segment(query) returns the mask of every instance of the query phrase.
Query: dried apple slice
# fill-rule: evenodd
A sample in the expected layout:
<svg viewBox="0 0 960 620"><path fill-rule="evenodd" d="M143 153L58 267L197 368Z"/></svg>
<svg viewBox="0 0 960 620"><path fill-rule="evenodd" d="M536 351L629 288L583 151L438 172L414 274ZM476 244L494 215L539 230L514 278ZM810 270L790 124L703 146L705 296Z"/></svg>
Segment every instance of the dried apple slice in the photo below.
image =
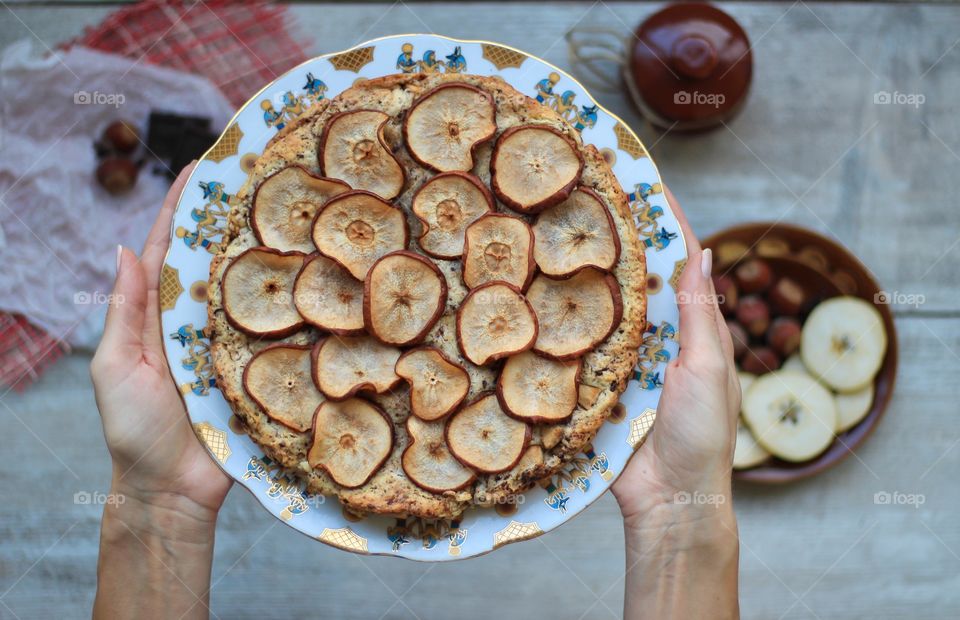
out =
<svg viewBox="0 0 960 620"><path fill-rule="evenodd" d="M474 165L473 151L477 145L492 138L496 131L496 111L492 97L487 93L471 85L460 83L446 83L429 90L414 102L408 112L403 126L404 138L409 154L421 165L440 172L451 171L470 171Z"/></svg>
<svg viewBox="0 0 960 620"><path fill-rule="evenodd" d="M362 316L363 283L352 276L348 270L335 260L316 253L305 262L295 282L293 292L295 306L303 318L309 323L329 332L341 335L351 335L361 333L364 328Z"/></svg>
<svg viewBox="0 0 960 620"><path fill-rule="evenodd" d="M534 235L528 223L517 217L499 213L490 213L479 218L466 229L463 251L463 281L471 289L487 282L496 281L506 282L522 290L530 283L536 266L533 256Z"/></svg>
<svg viewBox="0 0 960 620"><path fill-rule="evenodd" d="M466 467L452 455L447 446L444 435L445 425L441 422L427 422L410 415L406 423L410 441L401 458L401 465L408 478L418 486L433 493L461 490L475 480L475 473Z"/></svg>
<svg viewBox="0 0 960 620"><path fill-rule="evenodd" d="M296 345L276 344L264 348L250 359L243 371L242 380L244 389L251 399L272 419L298 432L310 431L315 410L324 401L324 397L316 388L311 377L311 358L309 345Z"/></svg>
<svg viewBox="0 0 960 620"><path fill-rule="evenodd" d="M383 112L375 110L355 110L336 114L329 119L324 127L319 144L319 159L322 170L326 176L342 180L354 188L370 191L387 200L391 200L401 193L405 180L404 170L394 156L384 137L384 128L390 117Z"/></svg>
<svg viewBox="0 0 960 620"><path fill-rule="evenodd" d="M467 395L470 387L470 377L463 367L450 360L437 348L426 346L405 352L396 363L395 372L410 384L410 394L411 410L414 415L426 421L432 421L442 418L458 407Z"/></svg>
<svg viewBox="0 0 960 620"><path fill-rule="evenodd" d="M569 419L578 403L578 381L581 369L581 360L559 361L543 357L531 351L527 351L508 358L497 381L497 395L501 406L507 414L520 420L534 424L543 423L555 423Z"/></svg>
<svg viewBox="0 0 960 620"><path fill-rule="evenodd" d="M621 249L620 240L610 213L600 197L591 188L579 187L563 202L541 213L533 226L534 242L534 258L543 273L550 276L558 277L570 275L587 266L591 266L607 271L611 270L617 263Z"/></svg>
<svg viewBox="0 0 960 620"><path fill-rule="evenodd" d="M522 296L517 288L502 282L491 282L473 289L464 299L457 313L457 338L460 349L466 358L475 365L481 366L495 360L530 349L537 339L538 321L530 302Z"/></svg>
<svg viewBox="0 0 960 620"><path fill-rule="evenodd" d="M223 306L227 320L236 328L250 335L277 338L291 334L301 328L304 323L293 302L292 291L296 277L302 267L305 255L299 252L283 252L271 248L253 247L236 256L224 272L221 283Z"/></svg>
<svg viewBox="0 0 960 620"><path fill-rule="evenodd" d="M449 172L435 176L418 189L412 200L411 210L423 224L423 232L419 238L419 243L424 252L436 258L447 259L458 259L462 256L466 228L484 214L491 212L494 206L492 195L485 185L474 176L460 172Z"/></svg>
<svg viewBox="0 0 960 620"><path fill-rule="evenodd" d="M475 470L486 473L497 473L509 470L519 461L531 437L530 427L525 423L510 417L502 410L495 394L489 393L479 397L451 417L447 422L445 434L449 449L460 462Z"/></svg>
<svg viewBox="0 0 960 620"><path fill-rule="evenodd" d="M312 352L313 366L313 376L316 386L331 400L343 400L352 396L361 391L377 393L384 393L398 384L401 379L394 371L394 367L402 352L397 348L385 345L370 336L331 336L317 342Z"/></svg>
<svg viewBox="0 0 960 620"><path fill-rule="evenodd" d="M323 254L335 259L347 268L355 278L363 280L372 264L388 253L406 248L409 235L406 219L402 211L374 194L359 189L341 194L330 200L318 214L313 224L312 237L315 246Z"/></svg>
<svg viewBox="0 0 960 620"><path fill-rule="evenodd" d="M326 401L317 408L313 426L313 441L306 458L311 467L325 470L336 483L346 488L357 488L367 483L386 461L392 451L394 440L393 425L385 413L373 404L360 398L353 398L340 402Z"/></svg>
<svg viewBox="0 0 960 620"><path fill-rule="evenodd" d="M402 251L388 254L374 264L363 283L363 321L372 336L384 343L405 346L420 343L440 317L447 302L447 281L437 267L430 260L412 252Z"/></svg>
<svg viewBox="0 0 960 620"><path fill-rule="evenodd" d="M522 125L505 130L498 139L492 155L490 166L492 187L498 198L509 207L521 213L537 213L566 199L577 184L583 167L583 161L575 142L552 127L540 125Z"/></svg>
<svg viewBox="0 0 960 620"><path fill-rule="evenodd" d="M534 279L527 293L527 297L538 317L540 328L534 350L550 357L560 360L573 359L587 352L605 339L621 322L623 306L619 286L612 276L589 266L569 278L558 280L541 275Z"/></svg>
<svg viewBox="0 0 960 620"><path fill-rule="evenodd" d="M282 169L266 178L257 189L254 195L250 215L251 227L259 241L264 245L284 251L295 250L310 254L314 249L311 239L312 223L317 212L325 202L334 196L350 190L350 186L339 180L315 176L299 165L293 165Z"/></svg>

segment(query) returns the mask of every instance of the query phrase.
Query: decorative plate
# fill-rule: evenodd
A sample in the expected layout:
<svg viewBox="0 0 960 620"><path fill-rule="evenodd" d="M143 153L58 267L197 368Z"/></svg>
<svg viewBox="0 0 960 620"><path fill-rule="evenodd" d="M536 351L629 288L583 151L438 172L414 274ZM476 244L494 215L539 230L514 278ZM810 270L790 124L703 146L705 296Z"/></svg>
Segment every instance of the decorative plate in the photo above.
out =
<svg viewBox="0 0 960 620"><path fill-rule="evenodd" d="M625 123L599 106L579 83L559 69L524 52L496 43L452 39L435 35L415 34L383 37L345 51L321 56L295 67L264 88L240 109L215 145L201 158L180 198L171 231L171 244L162 273L159 299L166 352L173 378L181 391L193 427L219 465L276 517L312 538L352 552L398 556L421 561L438 561L477 556L512 542L529 539L553 529L579 513L607 490L652 426L661 391L664 366L678 351L677 335L678 311L674 291L687 257L683 236L662 192L658 172L642 143ZM342 510L339 502L303 492L302 484L279 469L243 431L217 387L208 347L206 296L210 259L219 249L227 215L256 158L279 129L303 113L314 101L335 96L357 81L399 72L460 72L501 77L517 89L554 108L604 154L629 197L646 255L648 270L648 321L640 362L615 414L602 426L591 448L510 505L468 510L459 521L371 516L360 519Z"/></svg>

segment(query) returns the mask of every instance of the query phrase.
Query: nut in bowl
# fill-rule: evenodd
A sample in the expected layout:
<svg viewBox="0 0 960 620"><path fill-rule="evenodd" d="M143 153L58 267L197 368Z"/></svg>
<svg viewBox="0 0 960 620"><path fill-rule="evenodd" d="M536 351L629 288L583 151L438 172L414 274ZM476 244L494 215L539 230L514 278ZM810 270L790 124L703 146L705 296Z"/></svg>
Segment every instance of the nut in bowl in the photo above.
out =
<svg viewBox="0 0 960 620"><path fill-rule="evenodd" d="M867 269L841 245L816 233L788 224L746 224L718 233L703 241L717 256L713 277L734 343L743 396L734 463L736 480L777 484L813 475L841 461L860 445L878 423L891 397L896 373L897 350L893 319L888 306L878 301L883 293Z"/></svg>

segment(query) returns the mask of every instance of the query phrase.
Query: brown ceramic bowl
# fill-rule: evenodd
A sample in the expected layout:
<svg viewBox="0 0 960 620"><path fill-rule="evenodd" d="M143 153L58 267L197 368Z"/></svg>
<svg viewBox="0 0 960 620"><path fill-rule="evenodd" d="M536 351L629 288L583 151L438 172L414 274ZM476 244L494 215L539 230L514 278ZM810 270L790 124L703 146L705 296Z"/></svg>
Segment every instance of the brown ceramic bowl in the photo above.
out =
<svg viewBox="0 0 960 620"><path fill-rule="evenodd" d="M836 464L854 452L867 438L879 422L891 399L896 378L898 354L896 332L889 304L880 303L882 289L867 268L842 245L815 232L793 225L778 223L753 223L736 226L719 232L703 240L702 246L713 250L715 257L715 274L726 272L742 259L749 257L766 258L776 275L789 275L819 301L838 295L856 296L876 305L882 316L888 338L888 348L882 365L875 379L875 396L870 411L860 423L839 435L825 451L812 460L800 463L790 463L773 457L753 468L733 471L734 480L761 483L784 483L814 475ZM811 308L804 308L803 318Z"/></svg>

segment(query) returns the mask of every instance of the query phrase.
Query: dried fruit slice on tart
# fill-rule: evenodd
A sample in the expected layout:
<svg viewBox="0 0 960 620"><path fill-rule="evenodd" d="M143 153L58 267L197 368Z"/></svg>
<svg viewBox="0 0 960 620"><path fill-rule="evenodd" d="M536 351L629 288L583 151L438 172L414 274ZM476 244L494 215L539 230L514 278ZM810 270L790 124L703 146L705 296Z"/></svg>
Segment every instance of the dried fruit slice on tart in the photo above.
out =
<svg viewBox="0 0 960 620"><path fill-rule="evenodd" d="M423 232L418 240L422 251L436 258L458 260L462 255L466 228L480 217L493 210L493 196L478 178L462 172L447 172L433 177L418 189L412 200L411 209L423 225Z"/></svg>
<svg viewBox="0 0 960 620"><path fill-rule="evenodd" d="M490 281L502 281L524 290L531 281L536 266L533 257L534 236L530 226L520 218L500 213L490 213L479 218L466 228L463 252L463 282L470 289Z"/></svg>
<svg viewBox="0 0 960 620"><path fill-rule="evenodd" d="M383 344L369 336L331 336L318 341L312 350L313 378L316 385L331 400L343 400L352 396L361 391L379 394L388 391L399 383L401 379L394 371L394 367L401 353L398 348Z"/></svg>
<svg viewBox="0 0 960 620"><path fill-rule="evenodd" d="M350 186L340 180L314 176L300 165L291 165L276 172L265 179L255 192L250 213L250 224L256 237L263 245L283 251L295 250L306 253L314 252L314 247L311 238L312 223L318 210L332 197L350 190Z"/></svg>
<svg viewBox="0 0 960 620"><path fill-rule="evenodd" d="M488 473L497 473L509 470L518 462L530 440L531 434L530 427L525 423L507 416L500 406L495 394L490 393L481 396L452 416L448 421L446 427L446 440L451 453L463 464L477 471Z"/></svg>
<svg viewBox="0 0 960 620"><path fill-rule="evenodd" d="M407 113L403 127L404 137L409 154L420 164L435 171L470 171L474 165L473 152L476 146L492 138L496 131L496 111L492 97L483 90L464 83L448 83L433 88L416 100Z"/></svg>
<svg viewBox="0 0 960 620"><path fill-rule="evenodd" d="M405 182L404 170L393 154L384 137L384 128L390 118L386 113L375 110L355 110L336 114L326 121L321 137L318 154L320 165L325 175L345 182L354 188L373 192L385 200L391 200L401 193Z"/></svg>
<svg viewBox="0 0 960 620"><path fill-rule="evenodd" d="M571 139L552 127L541 125L520 125L504 131L497 140L490 163L492 188L499 199L512 209L525 214L537 213L566 199L577 184L583 167L583 159L576 145Z"/></svg>
<svg viewBox="0 0 960 620"><path fill-rule="evenodd" d="M543 357L531 351L527 351L508 358L497 381L497 395L501 406L508 415L529 423L555 423L568 419L578 404L578 381L582 364L580 359L563 362Z"/></svg>
<svg viewBox="0 0 960 620"><path fill-rule="evenodd" d="M464 465L453 456L448 447L444 436L445 426L443 422L432 422L424 421L414 415L407 419L406 426L411 441L401 456L401 466L406 474L417 486L434 493L440 493L462 489L475 480L475 473Z"/></svg>
<svg viewBox="0 0 960 620"><path fill-rule="evenodd" d="M324 469L336 483L346 488L357 488L368 482L388 458L394 443L393 425L386 414L377 406L361 398L351 398L342 402L326 401L317 408L313 426L313 440L307 456L310 467Z"/></svg>
<svg viewBox="0 0 960 620"><path fill-rule="evenodd" d="M262 349L251 358L244 369L242 380L246 393L270 418L298 432L305 432L311 429L314 414L318 406L324 401L324 397L317 389L312 380L310 346L275 344Z"/></svg>
<svg viewBox="0 0 960 620"><path fill-rule="evenodd" d="M363 282L353 277L347 269L334 259L315 253L304 264L296 279L293 291L294 303L298 311L307 322L324 330L341 335L350 335L360 333L364 330L362 314Z"/></svg>
<svg viewBox="0 0 960 620"><path fill-rule="evenodd" d="M278 338L291 334L301 328L304 323L293 302L293 288L296 277L303 265L305 255L299 252L286 252L264 247L255 247L246 250L235 257L224 272L221 282L223 307L227 320L236 328L250 335Z"/></svg>
<svg viewBox="0 0 960 620"><path fill-rule="evenodd" d="M413 345L421 342L442 314L447 301L447 283L441 272L430 260L412 252L398 251L387 255L378 260L370 270L364 282L364 301L363 308L364 322L370 334L384 343L401 346Z"/></svg>
<svg viewBox="0 0 960 620"><path fill-rule="evenodd" d="M479 366L530 349L536 340L538 328L537 316L527 299L522 296L517 288L502 282L491 282L473 289L464 299L457 312L457 339L461 352L472 363Z"/></svg>
<svg viewBox="0 0 960 620"><path fill-rule="evenodd" d="M438 420L457 408L467 395L470 387L470 376L462 366L450 360L436 347L424 346L404 352L396 363L395 373L410 384L411 411L414 415L426 421Z"/></svg>
<svg viewBox="0 0 960 620"><path fill-rule="evenodd" d="M620 241L612 217L599 195L591 189L580 186L563 202L539 214L533 226L534 242L534 258L541 271L549 276L558 277L570 275L587 266L591 266L607 271L612 270L620 257Z"/></svg>

